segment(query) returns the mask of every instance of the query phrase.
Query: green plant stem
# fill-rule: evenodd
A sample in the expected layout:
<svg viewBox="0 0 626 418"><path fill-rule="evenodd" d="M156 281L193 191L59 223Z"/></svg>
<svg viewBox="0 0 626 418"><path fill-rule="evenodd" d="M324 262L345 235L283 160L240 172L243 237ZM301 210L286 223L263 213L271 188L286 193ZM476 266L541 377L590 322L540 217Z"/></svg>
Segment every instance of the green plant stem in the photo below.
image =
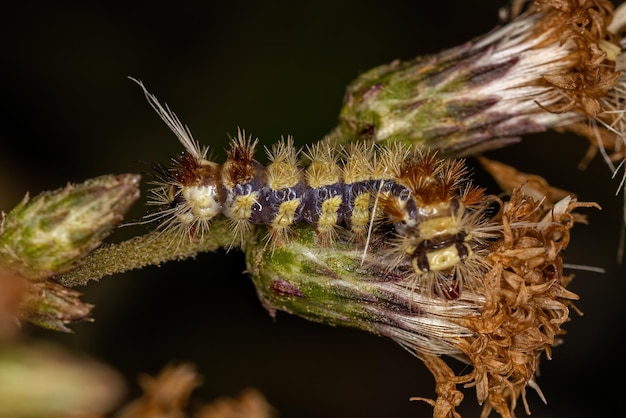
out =
<svg viewBox="0 0 626 418"><path fill-rule="evenodd" d="M91 280L98 280L102 277L131 270L138 269L151 265L158 265L168 261L181 260L193 257L199 253L212 251L229 246L232 240L227 219L216 219L211 226L211 233L201 239L190 239L186 236L182 238L179 232L168 230L159 230L115 244L108 244L99 248L86 257L78 267L58 277L57 281L66 286L70 287L84 285Z"/></svg>

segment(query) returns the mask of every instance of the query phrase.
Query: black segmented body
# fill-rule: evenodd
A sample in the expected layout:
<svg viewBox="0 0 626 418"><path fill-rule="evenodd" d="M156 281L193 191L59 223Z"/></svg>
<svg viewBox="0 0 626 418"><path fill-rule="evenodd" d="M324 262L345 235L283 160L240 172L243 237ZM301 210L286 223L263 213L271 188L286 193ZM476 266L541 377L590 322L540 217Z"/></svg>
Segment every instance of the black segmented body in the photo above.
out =
<svg viewBox="0 0 626 418"><path fill-rule="evenodd" d="M471 187L463 177L465 170L462 163L438 159L432 154L398 148L391 151L368 145L356 145L339 156L323 159L331 153L313 152L310 165L302 165L295 157L297 153L291 142L282 142L271 156L272 161L265 167L253 158L254 144L240 137L232 143L227 162L221 165L203 160L184 158L170 175L174 180L167 182L170 209L182 224L191 222L201 227L215 216L222 215L230 218L237 232L247 230L252 225L267 225L269 236L279 242L287 235L293 225L304 221L317 230L322 244L333 241L341 229L363 238L370 232L370 226L391 225L406 257L411 258L416 269L422 272L446 270L468 258L472 252L470 243L472 222L468 221L467 214L483 198L482 191ZM235 233L243 242L246 234Z"/></svg>

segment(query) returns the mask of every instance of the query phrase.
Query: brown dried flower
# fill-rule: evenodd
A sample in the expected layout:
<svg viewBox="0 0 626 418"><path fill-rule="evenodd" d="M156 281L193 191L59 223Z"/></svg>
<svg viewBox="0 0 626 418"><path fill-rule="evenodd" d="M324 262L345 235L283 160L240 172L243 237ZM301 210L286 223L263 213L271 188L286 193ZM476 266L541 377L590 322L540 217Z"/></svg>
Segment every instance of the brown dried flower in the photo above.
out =
<svg viewBox="0 0 626 418"><path fill-rule="evenodd" d="M609 117L608 112L617 108L610 103L616 100L621 103L623 81L616 61L621 50L618 36L608 30L613 16L613 5L607 0L539 0L533 2L520 14L521 2L517 2L510 21L482 37L434 55L380 66L362 74L347 89L339 125L331 135L339 142L368 138L378 141L403 141L440 151L449 156L464 156L503 146L518 140L520 135Z"/></svg>
<svg viewBox="0 0 626 418"><path fill-rule="evenodd" d="M114 418L184 418L188 417L201 418L271 418L275 416L275 411L267 402L261 393L254 389L250 388L244 391L236 398L221 398L204 405L195 412L188 411L188 404L191 392L201 384L201 379L193 365L188 364L168 365L155 377L144 375L139 380L144 392L142 397L125 406Z"/></svg>
<svg viewBox="0 0 626 418"><path fill-rule="evenodd" d="M201 384L201 380L193 365L189 364L171 365L165 367L158 376L152 377L145 375L139 379L144 392L143 396L124 407L115 418L145 418L158 416L164 418L186 418L185 408L192 391Z"/></svg>
<svg viewBox="0 0 626 418"><path fill-rule="evenodd" d="M474 370L465 375L455 376L443 359L428 355L422 357L436 378L438 398L434 401L426 400L435 407L434 416L438 418L459 416L455 411L463 396L455 387L460 384L475 387L479 403L484 404L482 417L487 417L493 409L503 417L512 417L519 397L524 402L526 413L530 414L526 400L526 387L532 387L543 397L534 379L542 352L550 359L552 347L556 345L564 332L561 326L569 320L569 312L578 296L566 288L572 277L562 275L561 251L569 244L569 232L574 222L573 210L580 207L589 207L598 205L579 202L572 198L565 198L550 210L543 210L540 204L517 189L506 204L503 214L504 236L487 256L492 267L484 277L484 302L477 317L471 317L459 322L474 332L471 337L459 338L454 344L468 359ZM510 228L513 223L528 223L528 228Z"/></svg>

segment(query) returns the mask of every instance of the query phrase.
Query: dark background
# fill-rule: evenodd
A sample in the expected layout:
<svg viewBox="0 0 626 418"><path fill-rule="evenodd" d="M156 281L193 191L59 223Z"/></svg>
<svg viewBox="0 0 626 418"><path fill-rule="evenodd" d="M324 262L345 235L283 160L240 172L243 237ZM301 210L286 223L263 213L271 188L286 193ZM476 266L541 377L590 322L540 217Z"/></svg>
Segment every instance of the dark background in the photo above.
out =
<svg viewBox="0 0 626 418"><path fill-rule="evenodd" d="M240 126L267 145L292 134L298 146L318 140L335 126L345 86L361 72L397 58L406 59L460 44L495 27L501 1L448 1L425 2L329 0L306 3L281 1L196 4L181 2L158 6L147 3L122 6L103 1L86 4L30 2L3 11L0 26L0 209L10 210L28 190L32 194L107 173L144 172L143 162L166 162L182 148L146 102L140 89L127 76L139 77L162 102L167 102L202 143L212 146L220 162L228 139ZM138 393L134 383L139 372L155 373L171 360L195 362L205 381L193 396L206 401L222 395L234 395L249 385L258 388L284 417L429 417L433 411L426 404L407 401L410 396L434 396L433 378L420 362L391 341L361 332L318 325L280 312L274 322L258 301L239 252L200 255L194 259L109 277L82 289L85 300L96 305L93 323L74 325L75 334L64 335L27 328L35 337L53 339L77 351L91 354L122 372L131 384L130 395ZM606 274L578 271L571 288L582 297L577 304L585 316L572 315L563 344L553 350L553 361L542 360L539 383L548 401L547 407L529 390L532 417L562 416L580 417L618 411L625 387L621 379L623 374L622 345L617 341L623 328L624 268L616 264L623 196L615 197L618 182L598 157L584 173L576 168L587 147L586 140L573 135L548 133L528 136L522 143L488 155L545 177L553 184L578 193L580 200L600 202L603 211L586 210L591 225L576 225L565 262L605 268ZM478 416L474 391L469 389L461 410L464 416ZM121 229L111 239L143 231ZM138 203L130 217L140 217L145 210ZM491 184L477 172L479 182Z"/></svg>

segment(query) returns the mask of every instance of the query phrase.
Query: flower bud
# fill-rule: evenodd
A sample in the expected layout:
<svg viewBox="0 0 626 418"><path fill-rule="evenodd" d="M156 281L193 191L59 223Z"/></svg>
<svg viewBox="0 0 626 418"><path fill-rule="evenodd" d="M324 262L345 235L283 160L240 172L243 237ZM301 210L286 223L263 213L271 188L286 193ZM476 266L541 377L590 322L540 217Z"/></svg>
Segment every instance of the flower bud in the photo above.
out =
<svg viewBox="0 0 626 418"><path fill-rule="evenodd" d="M80 301L80 293L72 289L63 286L51 280L43 281L27 281L24 285L23 293L18 312L19 319L26 321L47 329L64 332L72 332L66 325L73 322L82 321L91 321L90 315L93 305Z"/></svg>
<svg viewBox="0 0 626 418"><path fill-rule="evenodd" d="M102 241L122 219L124 215L139 196L139 188L140 176L133 174L107 175L95 178L51 192L44 192L31 199L28 195L10 212L4 218L0 228L0 266L13 270L30 279L37 280L62 273L72 268L87 254L100 245Z"/></svg>

